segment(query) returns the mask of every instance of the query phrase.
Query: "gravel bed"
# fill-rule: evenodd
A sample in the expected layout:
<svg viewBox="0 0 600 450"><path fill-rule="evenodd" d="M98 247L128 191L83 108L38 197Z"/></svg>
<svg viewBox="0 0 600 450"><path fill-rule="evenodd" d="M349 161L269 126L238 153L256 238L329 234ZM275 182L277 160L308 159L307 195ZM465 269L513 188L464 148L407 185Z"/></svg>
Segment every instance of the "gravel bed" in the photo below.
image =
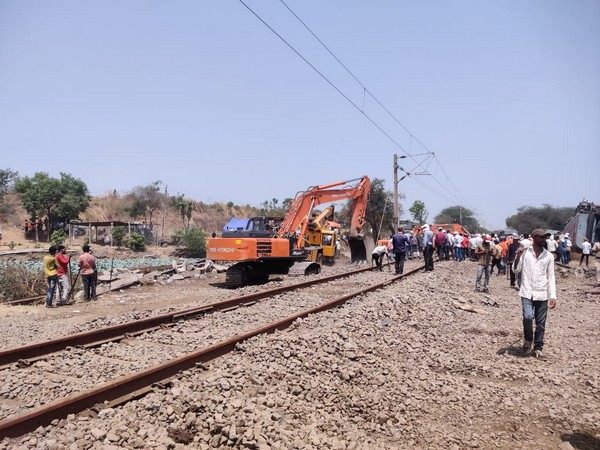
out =
<svg viewBox="0 0 600 450"><path fill-rule="evenodd" d="M179 323L171 327L140 335L135 339L125 339L119 342L110 342L87 352L71 348L51 356L46 360L37 361L30 367L21 368L18 373L13 366L0 371L0 377L6 381L2 390L5 397L12 400L20 400L27 408L38 407L55 400L131 374L176 358L199 348L205 347L296 313L316 306L331 298L357 291L359 286L389 279L389 274L380 272L358 273L350 277L295 292L280 294L276 298L263 300L249 307L226 312L217 312ZM21 412L22 405L12 402L0 406L0 420ZM38 383L44 377L46 371L60 379L60 385L48 388L47 383ZM60 378L63 373L69 376Z"/></svg>
<svg viewBox="0 0 600 450"><path fill-rule="evenodd" d="M352 300L341 307L296 321L287 331L256 337L238 346L237 351L196 369L185 371L177 379L142 398L119 407L72 415L20 438L0 441L0 449L118 449L122 448L279 449L539 449L600 448L600 331L596 323L600 312L600 296L584 293L599 289L581 270L558 270L558 307L548 315L544 361L519 355L522 323L518 293L509 287L505 277L492 276L490 295L473 292L476 267L472 262L436 264L434 272L421 273L373 293ZM88 321L93 312L103 312L106 320L113 320L101 307L108 309L116 297L100 299L89 313L64 319L48 314L32 314L21 308L0 315L0 323L28 342L28 328L35 326L44 334L59 333L67 322L72 328ZM191 302L208 300L197 293L199 284L180 285L177 293L160 292L160 298L181 304L187 295ZM161 303L131 301L129 307L152 309ZM468 312L455 306L459 303L477 308L481 313ZM214 291L206 279L206 298ZM382 274L372 273L373 283ZM126 313L115 309L110 316ZM134 290L119 295L135 296Z"/></svg>

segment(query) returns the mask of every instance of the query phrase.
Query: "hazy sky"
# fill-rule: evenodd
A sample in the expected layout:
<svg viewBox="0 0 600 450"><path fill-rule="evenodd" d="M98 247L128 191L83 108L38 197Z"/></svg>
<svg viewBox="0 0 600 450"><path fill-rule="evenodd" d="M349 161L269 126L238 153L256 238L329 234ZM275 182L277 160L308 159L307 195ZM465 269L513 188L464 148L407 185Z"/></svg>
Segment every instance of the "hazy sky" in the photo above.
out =
<svg viewBox="0 0 600 450"><path fill-rule="evenodd" d="M42 170L57 178L62 171L84 180L93 196L115 189L122 193L160 179L172 194L182 194L199 201L258 205L274 198L281 201L310 186L365 176L386 179L386 187L393 192L393 154L415 156L398 161L410 175L398 183L405 213L416 199L425 202L430 220L445 207L461 204L474 211L481 224L496 229L522 205L575 207L583 198L600 204L600 0L414 1L300 0L247 0L202 1L131 0L121 1L0 0L0 168L9 168L29 177ZM306 27L334 54L334 58Z"/></svg>

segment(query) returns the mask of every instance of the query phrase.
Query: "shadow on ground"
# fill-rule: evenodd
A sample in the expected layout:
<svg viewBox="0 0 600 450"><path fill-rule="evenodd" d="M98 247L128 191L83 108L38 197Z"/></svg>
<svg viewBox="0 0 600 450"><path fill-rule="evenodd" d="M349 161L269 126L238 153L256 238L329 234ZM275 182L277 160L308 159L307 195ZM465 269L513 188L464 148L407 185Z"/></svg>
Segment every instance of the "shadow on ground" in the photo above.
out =
<svg viewBox="0 0 600 450"><path fill-rule="evenodd" d="M498 355L503 355L507 354L511 356L523 358L527 358L530 356L528 355L524 355L521 346L519 346L512 344L512 345L505 347L500 348L497 352Z"/></svg>
<svg viewBox="0 0 600 450"><path fill-rule="evenodd" d="M600 439L586 433L575 432L568 434L566 433L561 435L561 440L570 443L576 450L596 450L600 449Z"/></svg>

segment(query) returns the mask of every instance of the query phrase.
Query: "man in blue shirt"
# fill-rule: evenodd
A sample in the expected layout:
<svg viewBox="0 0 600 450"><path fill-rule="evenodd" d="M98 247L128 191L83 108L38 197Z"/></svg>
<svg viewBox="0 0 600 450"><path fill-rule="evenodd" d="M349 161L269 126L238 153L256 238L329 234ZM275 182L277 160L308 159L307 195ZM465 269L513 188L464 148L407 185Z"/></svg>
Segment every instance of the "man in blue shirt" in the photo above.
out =
<svg viewBox="0 0 600 450"><path fill-rule="evenodd" d="M410 241L404 233L403 227L399 227L398 232L393 235L392 240L392 244L394 253L395 265L395 271L396 275L403 274L403 269L407 251L410 247Z"/></svg>

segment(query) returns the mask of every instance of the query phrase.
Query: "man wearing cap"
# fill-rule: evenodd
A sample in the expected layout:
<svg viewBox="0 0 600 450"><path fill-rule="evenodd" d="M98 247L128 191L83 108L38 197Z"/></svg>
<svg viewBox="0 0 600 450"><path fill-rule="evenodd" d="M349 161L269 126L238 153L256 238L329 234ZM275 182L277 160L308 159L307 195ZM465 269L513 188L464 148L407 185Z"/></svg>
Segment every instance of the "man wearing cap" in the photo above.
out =
<svg viewBox="0 0 600 450"><path fill-rule="evenodd" d="M423 227L424 234L423 237L423 249L425 265L425 271L434 271L433 262L433 258L434 246L433 248L434 234L426 223Z"/></svg>
<svg viewBox="0 0 600 450"><path fill-rule="evenodd" d="M548 308L553 309L556 305L556 291L553 256L545 248L546 239L551 235L543 229L535 229L531 234L534 243L526 249L519 249L516 254L515 261L515 273L521 273L521 284L519 292L522 304L524 335L523 354L530 354L533 343L536 357L543 358L543 350L545 326ZM535 319L535 334L534 336L533 323Z"/></svg>

